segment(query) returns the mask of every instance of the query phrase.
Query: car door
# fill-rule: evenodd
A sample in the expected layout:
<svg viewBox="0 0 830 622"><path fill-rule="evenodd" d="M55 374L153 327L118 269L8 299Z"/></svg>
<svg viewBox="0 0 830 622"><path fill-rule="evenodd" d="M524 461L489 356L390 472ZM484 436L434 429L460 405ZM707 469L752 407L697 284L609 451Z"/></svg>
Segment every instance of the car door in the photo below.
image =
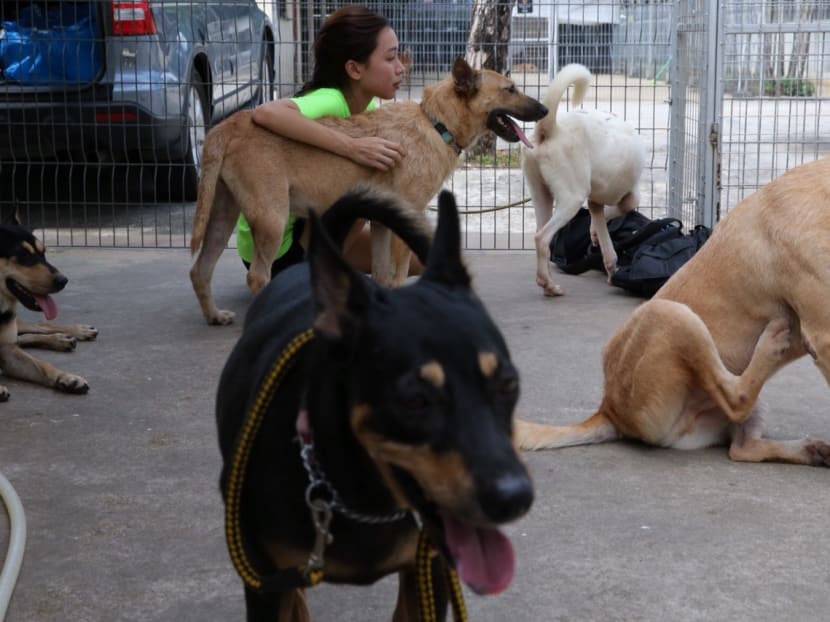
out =
<svg viewBox="0 0 830 622"><path fill-rule="evenodd" d="M239 6L237 36L238 72L241 104L247 102L254 96L255 91L254 84L258 81L260 40L264 15L255 0L237 0Z"/></svg>
<svg viewBox="0 0 830 622"><path fill-rule="evenodd" d="M203 6L205 36L204 40L211 69L212 98L214 113L214 118L224 116L228 94L233 89L233 68L236 61L233 57L234 50L233 43L229 38L228 13L224 0L199 0Z"/></svg>
<svg viewBox="0 0 830 622"><path fill-rule="evenodd" d="M214 46L220 56L219 62L222 68L222 92L221 110L216 112L222 117L239 108L251 100L254 94L253 84L256 79L259 59L254 58L255 43L259 36L259 10L255 0L221 0L219 11L221 26L221 40Z"/></svg>

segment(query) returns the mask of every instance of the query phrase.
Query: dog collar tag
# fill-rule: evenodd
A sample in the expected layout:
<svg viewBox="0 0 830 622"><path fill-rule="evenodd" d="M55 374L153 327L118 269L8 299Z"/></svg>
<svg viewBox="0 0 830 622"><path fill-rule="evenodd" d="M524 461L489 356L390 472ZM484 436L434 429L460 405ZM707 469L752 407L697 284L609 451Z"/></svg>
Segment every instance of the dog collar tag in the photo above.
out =
<svg viewBox="0 0 830 622"><path fill-rule="evenodd" d="M435 119L431 119L433 126L447 145L455 149L458 154L461 154L462 149L455 140L452 134L443 123Z"/></svg>

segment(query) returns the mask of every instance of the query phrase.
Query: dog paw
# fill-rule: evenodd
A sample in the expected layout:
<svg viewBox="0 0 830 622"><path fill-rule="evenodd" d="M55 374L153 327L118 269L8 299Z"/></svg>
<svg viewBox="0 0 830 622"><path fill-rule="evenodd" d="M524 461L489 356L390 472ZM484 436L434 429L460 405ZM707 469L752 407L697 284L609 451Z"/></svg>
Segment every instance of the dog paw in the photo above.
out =
<svg viewBox="0 0 830 622"><path fill-rule="evenodd" d="M208 320L208 325L218 326L222 326L229 325L233 323L235 318L235 313L231 311L223 310L219 310L212 316Z"/></svg>
<svg viewBox="0 0 830 622"><path fill-rule="evenodd" d="M98 333L97 329L90 325L79 325L81 324L75 326L75 336L77 340L84 341L88 341L96 339Z"/></svg>
<svg viewBox="0 0 830 622"><path fill-rule="evenodd" d="M10 394L8 390L5 386L0 385L0 402L5 402L9 400Z"/></svg>
<svg viewBox="0 0 830 622"><path fill-rule="evenodd" d="M63 351L67 352L72 351L76 348L77 339L72 335L61 333L57 333L51 336L55 351Z"/></svg>
<svg viewBox="0 0 830 622"><path fill-rule="evenodd" d="M777 319L770 321L761 336L758 346L767 356L776 359L782 359L791 346L789 322L783 319Z"/></svg>
<svg viewBox="0 0 830 622"><path fill-rule="evenodd" d="M542 288L543 292L546 297L551 297L560 296L564 294L564 292L560 286L555 284L551 281L537 276L536 282L538 286Z"/></svg>
<svg viewBox="0 0 830 622"><path fill-rule="evenodd" d="M805 448L810 458L812 466L830 466L830 445L822 441L813 441L808 439L805 445Z"/></svg>
<svg viewBox="0 0 830 622"><path fill-rule="evenodd" d="M66 373L62 373L55 381L55 387L59 390L69 393L78 394L86 394L89 389L89 385L82 377Z"/></svg>

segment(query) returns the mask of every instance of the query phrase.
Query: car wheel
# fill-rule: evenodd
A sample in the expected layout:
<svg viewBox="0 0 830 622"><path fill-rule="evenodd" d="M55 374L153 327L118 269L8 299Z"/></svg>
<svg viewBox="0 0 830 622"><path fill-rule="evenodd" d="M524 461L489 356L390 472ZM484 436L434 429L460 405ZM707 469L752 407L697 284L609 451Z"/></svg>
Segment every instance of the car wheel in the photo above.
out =
<svg viewBox="0 0 830 622"><path fill-rule="evenodd" d="M210 110L208 101L206 85L197 70L192 69L186 100L186 116L185 141L182 159L177 163L171 163L171 167L168 187L159 189L161 194L173 201L194 201L197 197L199 180L201 171L201 158L206 135L210 127Z"/></svg>
<svg viewBox="0 0 830 622"><path fill-rule="evenodd" d="M274 56L273 47L269 45L267 40L263 42L263 50L259 73L260 85L255 103L260 104L274 99Z"/></svg>

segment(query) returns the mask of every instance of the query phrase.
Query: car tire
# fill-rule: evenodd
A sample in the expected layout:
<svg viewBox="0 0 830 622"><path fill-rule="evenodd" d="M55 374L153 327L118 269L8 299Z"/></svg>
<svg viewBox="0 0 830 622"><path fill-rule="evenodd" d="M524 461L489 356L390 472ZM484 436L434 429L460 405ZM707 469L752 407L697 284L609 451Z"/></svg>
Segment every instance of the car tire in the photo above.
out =
<svg viewBox="0 0 830 622"><path fill-rule="evenodd" d="M257 105L274 99L274 80L275 76L274 49L267 40L263 40L263 49L259 74L260 86L257 93L256 102Z"/></svg>
<svg viewBox="0 0 830 622"><path fill-rule="evenodd" d="M180 162L171 162L169 179L162 175L162 184L166 187L159 188L159 195L172 201L195 201L197 197L201 166L202 151L206 135L211 125L211 113L207 93L207 86L198 71L194 68L191 73L186 100L186 125L184 131L182 155Z"/></svg>

